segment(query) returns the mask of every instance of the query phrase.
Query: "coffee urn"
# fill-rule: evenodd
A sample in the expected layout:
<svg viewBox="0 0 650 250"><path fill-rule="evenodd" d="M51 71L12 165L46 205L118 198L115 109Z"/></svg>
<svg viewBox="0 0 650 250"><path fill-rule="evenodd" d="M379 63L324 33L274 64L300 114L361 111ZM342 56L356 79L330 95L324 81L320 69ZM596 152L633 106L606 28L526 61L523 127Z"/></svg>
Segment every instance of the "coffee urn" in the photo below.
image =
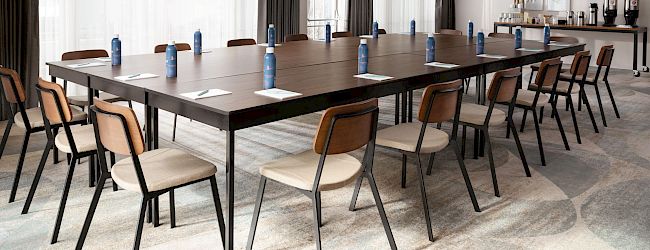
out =
<svg viewBox="0 0 650 250"><path fill-rule="evenodd" d="M589 11L590 9L589 17L587 25L594 26L596 26L598 23L598 4L596 3L590 3L590 6Z"/></svg>
<svg viewBox="0 0 650 250"><path fill-rule="evenodd" d="M583 11L578 11L577 17L577 21L576 25L579 26L584 26L585 24L585 12Z"/></svg>
<svg viewBox="0 0 650 250"><path fill-rule="evenodd" d="M603 7L604 26L616 26L615 22L617 15L617 0L604 0Z"/></svg>
<svg viewBox="0 0 650 250"><path fill-rule="evenodd" d="M639 11L638 0L625 0L624 9L624 16L626 21L626 25L630 25L635 27L637 26L636 22L638 17L639 17Z"/></svg>
<svg viewBox="0 0 650 250"><path fill-rule="evenodd" d="M567 11L567 25L573 25L577 24L575 22L575 15L574 11Z"/></svg>

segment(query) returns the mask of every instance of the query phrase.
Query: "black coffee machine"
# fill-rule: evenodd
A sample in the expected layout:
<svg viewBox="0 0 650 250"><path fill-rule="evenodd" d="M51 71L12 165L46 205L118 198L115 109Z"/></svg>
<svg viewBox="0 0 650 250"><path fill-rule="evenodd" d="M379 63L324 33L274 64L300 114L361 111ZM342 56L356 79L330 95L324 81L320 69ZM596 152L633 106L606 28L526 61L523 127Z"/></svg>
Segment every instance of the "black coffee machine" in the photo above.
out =
<svg viewBox="0 0 650 250"><path fill-rule="evenodd" d="M626 21L626 25L630 25L635 27L637 26L636 22L638 17L639 17L639 11L638 0L625 0L624 11L624 16Z"/></svg>
<svg viewBox="0 0 650 250"><path fill-rule="evenodd" d="M617 15L617 0L604 0L603 5L603 16L605 21L603 25L606 26L616 26L615 22Z"/></svg>

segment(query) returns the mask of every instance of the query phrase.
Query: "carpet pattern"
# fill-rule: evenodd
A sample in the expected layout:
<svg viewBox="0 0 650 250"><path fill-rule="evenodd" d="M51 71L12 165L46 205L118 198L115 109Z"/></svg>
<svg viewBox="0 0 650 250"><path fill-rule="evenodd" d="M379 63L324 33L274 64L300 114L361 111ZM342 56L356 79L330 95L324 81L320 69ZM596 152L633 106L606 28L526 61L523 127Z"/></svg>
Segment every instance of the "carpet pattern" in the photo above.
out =
<svg viewBox="0 0 650 250"><path fill-rule="evenodd" d="M400 249L527 249L531 248L562 249L650 249L650 149L647 145L650 137L650 75L634 78L629 71L613 70L609 77L622 118L616 119L604 86L601 90L609 127L603 128L593 88L586 88L601 131L594 134L586 109L577 113L583 144L577 144L569 112L563 110L564 100L559 100L560 114L572 151L565 151L556 125L546 112L541 128L548 166L541 167L533 123L530 115L521 138L533 177L526 178L513 139L505 139L505 125L493 127L491 131L501 197L494 197L487 158L471 159L473 133L468 133L467 166L482 212L474 212L453 152L447 149L436 155L433 174L425 177L436 242L428 242L417 177L415 157L409 157L406 189L400 188L401 154L378 147L375 157L374 174L397 245ZM77 165L58 242L50 246L50 239L67 169L66 163L52 164L51 158L46 166L29 214L19 215L45 144L45 135L33 135L15 203L7 204L22 138L19 129L13 129L7 148L0 161L0 249L71 249L76 244L94 189L88 187L87 159ZM316 113L238 131L236 138L235 249L245 248L259 178L258 167L265 162L310 149L320 114ZM177 228L169 229L168 195L161 196L161 227L145 224L141 247L151 249L191 249L222 248L208 181L182 188L176 191ZM322 194L323 210L322 244L324 249L388 249L388 244L369 188L364 181L355 212L347 211L354 185ZM254 249L313 249L312 232L313 221L310 200L295 190L270 181L263 201ZM101 198L85 245L86 249L123 249L132 247L141 195L123 190L112 192L108 181ZM212 162L218 167L217 180L223 203L225 195L225 133L195 121L180 117L176 142L170 142L172 114L160 112L160 143L165 147L182 148ZM388 97L380 99L380 129L393 124L394 98ZM473 85L464 101L473 102ZM520 124L522 111L515 112L515 123ZM136 110L142 118L142 106L135 105ZM361 159L363 151L352 153ZM429 157L423 156L424 165Z"/></svg>

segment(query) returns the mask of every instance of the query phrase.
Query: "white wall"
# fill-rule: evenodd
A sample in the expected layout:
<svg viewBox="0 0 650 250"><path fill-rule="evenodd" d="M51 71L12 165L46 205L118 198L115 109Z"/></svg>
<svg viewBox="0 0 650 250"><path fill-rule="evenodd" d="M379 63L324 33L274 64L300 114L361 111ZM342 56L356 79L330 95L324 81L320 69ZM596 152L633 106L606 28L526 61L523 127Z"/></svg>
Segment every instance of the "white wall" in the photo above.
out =
<svg viewBox="0 0 650 250"><path fill-rule="evenodd" d="M466 34L467 26L467 22L470 18L475 24L475 32L482 28L487 34L493 31L493 22L498 20L499 14L508 10L512 0L456 0L456 28ZM553 30L551 34L577 37L580 41L586 43L586 49L594 52L592 54L596 55L603 44L613 43L616 49L615 55L613 61L613 67L617 68L628 69L632 69L633 41L633 34L613 33L574 31L565 31ZM640 26L650 27L650 1L640 1L640 16L637 22ZM587 11L589 2L598 2L600 5L602 1L590 0L572 0L572 11ZM537 40L541 39L542 33L541 29L527 29L523 31L525 39ZM618 0L618 14L616 24L624 24L623 10L624 0ZM642 65L641 61L642 55L642 33L639 36L639 70ZM603 22L602 11L602 6L599 7L599 21ZM501 27L498 32L507 32L507 28ZM591 63L596 63L594 58Z"/></svg>

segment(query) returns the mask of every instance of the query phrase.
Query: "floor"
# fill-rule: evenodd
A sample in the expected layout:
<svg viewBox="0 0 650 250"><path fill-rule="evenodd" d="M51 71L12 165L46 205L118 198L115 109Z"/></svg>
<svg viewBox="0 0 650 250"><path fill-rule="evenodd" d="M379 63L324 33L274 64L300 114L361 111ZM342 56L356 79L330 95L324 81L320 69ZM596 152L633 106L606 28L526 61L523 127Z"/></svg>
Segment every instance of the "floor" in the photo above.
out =
<svg viewBox="0 0 650 250"><path fill-rule="evenodd" d="M376 149L374 172L398 248L405 249L525 249L529 248L564 249L650 249L650 148L647 143L650 136L650 73L634 79L630 71L614 70L610 78L622 118L616 119L603 87L603 99L609 127L603 128L599 111L594 110L601 132L595 134L584 108L578 115L583 142L577 145L569 113L562 109L560 113L572 150L565 151L556 126L547 114L541 127L548 165L541 167L531 116L521 136L533 176L525 177L513 139L505 139L505 125L496 126L491 130L501 197L494 197L487 158L472 159L470 155L466 161L482 212L474 212L453 153L447 149L437 155L432 176L425 177L436 242L428 242L413 156L409 158L407 188L400 188L400 154L384 149ZM7 203L22 137L15 128L0 162L0 249L71 249L75 245L94 190L89 188L86 161L77 166L58 243L49 243L67 168L64 162L53 165L49 159L29 214L20 213L45 142L44 134L33 135L15 203ZM267 161L311 149L313 137L320 114L316 113L239 131L236 138L235 249L245 248L259 178L258 167ZM161 227L145 225L141 247L151 249L189 249L222 248L209 187L207 182L182 188L176 192L177 229L169 229L168 196L161 197ZM347 210L353 186L322 194L323 212L322 242L325 249L387 249L388 244L368 186L363 184L356 212ZM295 190L270 181L264 198L254 249L313 249L312 232L313 223L310 200ZM109 180L103 193L85 245L87 249L122 249L132 247L141 195L123 190L111 192ZM201 123L180 117L176 142L170 143L172 115L162 111L160 118L161 145L168 147L183 148L218 165L217 179L221 195L225 198L224 133ZM387 97L380 100L380 126L385 127L393 123L393 98ZM594 89L588 89L592 106L596 103ZM520 124L522 112L516 112L516 123ZM465 100L471 101L473 88ZM141 116L142 106L135 106ZM353 154L360 159L362 151Z"/></svg>

